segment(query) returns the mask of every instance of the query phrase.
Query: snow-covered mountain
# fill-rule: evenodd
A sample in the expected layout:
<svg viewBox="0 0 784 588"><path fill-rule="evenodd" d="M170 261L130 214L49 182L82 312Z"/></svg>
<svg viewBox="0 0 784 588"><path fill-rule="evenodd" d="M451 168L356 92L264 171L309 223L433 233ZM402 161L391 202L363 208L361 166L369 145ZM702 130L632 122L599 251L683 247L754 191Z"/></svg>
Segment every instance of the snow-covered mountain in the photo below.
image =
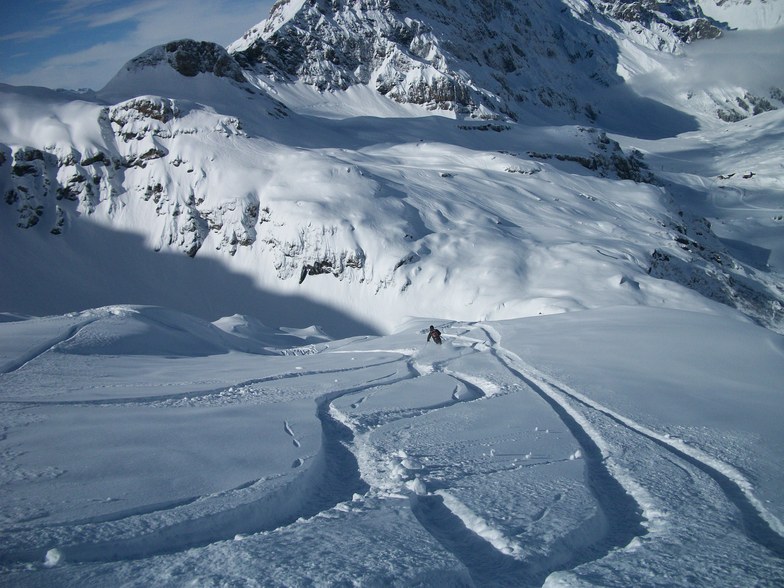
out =
<svg viewBox="0 0 784 588"><path fill-rule="evenodd" d="M621 304L679 305L693 296L731 305L763 325L780 330L781 271L775 246L763 265L753 264L729 234L716 234L704 215L723 222L716 211L695 207L694 192L712 198L716 189L766 195L779 186L767 129L778 126L782 93L775 86L769 101L748 96L725 109L724 121L760 114L740 130L717 118L709 87L681 94L689 43L730 34L731 25L706 16L698 2L481 2L471 3L386 1L338 2L293 0L276 4L269 17L228 48L188 40L174 41L135 57L101 90L90 96L4 86L0 111L0 157L4 266L20 279L2 286L8 310L57 312L114 302L117 278L133 302L163 303L212 318L239 298L249 314L276 315L261 295L295 297L342 311L333 328L356 320L385 331L406 315L502 318ZM753 169L723 152L686 170L657 155L666 137L713 141L730 128L748 138L762 159ZM242 293L224 292L207 276L215 264L244 277ZM666 67L674 95L655 100L634 91L641 80L663 80ZM177 265L178 285L149 277L148 251L161 252L155 264ZM95 258L95 248L116 251L113 242L126 232L142 237L127 255ZM73 271L41 272L42 261ZM183 293L208 290L202 301ZM767 15L769 3L748 5ZM724 98L742 89L724 86ZM294 309L280 318L296 322Z"/></svg>
<svg viewBox="0 0 784 588"><path fill-rule="evenodd" d="M540 116L553 109L569 113L573 120L591 122L599 118L606 87L616 91L622 82L615 71L618 57L615 37L606 27L620 26L626 35L661 50L674 51L679 43L720 36L722 25L706 17L693 0L661 5L656 2L565 2L429 2L373 0L358 2L279 2L268 18L228 48L242 65L266 78L300 81L323 91L345 90L356 85L366 86L395 101L482 119L499 119Z"/></svg>
<svg viewBox="0 0 784 588"><path fill-rule="evenodd" d="M0 85L0 584L19 587L168 586L400 586L693 587L777 586L784 584L784 396L784 273L782 3L770 0L624 1L280 0L269 16L228 48L183 38L152 49L131 60L102 90L79 93ZM431 323L442 331L443 345L426 341Z"/></svg>

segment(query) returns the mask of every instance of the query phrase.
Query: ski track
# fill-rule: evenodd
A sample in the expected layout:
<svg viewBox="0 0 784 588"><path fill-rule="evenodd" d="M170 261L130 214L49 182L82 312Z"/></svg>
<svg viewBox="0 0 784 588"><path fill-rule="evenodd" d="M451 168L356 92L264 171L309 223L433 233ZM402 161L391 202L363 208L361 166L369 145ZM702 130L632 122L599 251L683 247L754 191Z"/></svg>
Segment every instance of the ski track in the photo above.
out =
<svg viewBox="0 0 784 588"><path fill-rule="evenodd" d="M455 510L453 506L456 501L440 490L425 493L409 491L411 508L418 521L440 544L463 564L476 585L511 586L541 586L552 572L567 569L603 557L611 551L625 546L636 537L645 534L640 507L607 468L602 450L596 440L598 434L592 431L546 393L531 379L509 365L499 354L498 336L482 326L486 339L457 336L444 337L453 341L469 343L468 348L477 353L489 353L550 405L581 446L590 486L600 508L599 520L587 520L583 524L591 527L587 534L595 538L590 544L574 549L556 542L551 553L522 560L514 557L514 543L497 540L499 531L486 528L486 523L472 513L467 518L463 508ZM446 409L460 402L476 402L493 396L500 389L494 383L460 373L447 367L451 359L422 365L413 355L409 360L410 368L418 378L437 372L449 375L469 393L461 400L455 392L451 401L434 406L402 411L398 415L383 414L383 423L416 417L431 411ZM381 423L369 420L366 415L354 422L345 416L341 419L353 429L355 439ZM378 460L390 460L391 455L381 455ZM515 466L507 469L518 470L526 466ZM464 325L471 329L478 325Z"/></svg>
<svg viewBox="0 0 784 588"><path fill-rule="evenodd" d="M397 363L400 359L394 359L355 367L330 370L294 371L244 381L237 384L196 392L191 391L174 394L106 399L62 401L58 400L2 400L4 404L30 407L53 406L86 407L119 407L134 406L157 407L175 407L183 404L194 405L214 401L223 406L247 401L259 394L254 394L253 387L265 384L303 377L328 375L337 374ZM376 380L383 380L387 375Z"/></svg>
<svg viewBox="0 0 784 588"><path fill-rule="evenodd" d="M98 320L98 317L85 320L72 326L62 334L32 348L20 357L10 361L0 367L0 374L8 374L20 370L26 365L59 345L72 339L78 335L80 331L90 324Z"/></svg>
<svg viewBox="0 0 784 588"><path fill-rule="evenodd" d="M578 395L553 386L564 394L587 407L602 413L614 422L637 434L641 435L681 460L693 466L709 476L721 489L728 501L732 503L741 515L745 533L748 538L764 547L780 558L784 558L784 538L780 533L781 524L762 504L751 492L751 486L735 468L678 441L670 439Z"/></svg>
<svg viewBox="0 0 784 588"><path fill-rule="evenodd" d="M449 408L462 402L480 402L499 392L495 383L450 369L450 360L421 364L415 350L377 350L401 355L392 360L348 368L307 372L296 371L244 382L230 388L149 398L21 404L104 405L153 405L184 401L197 402L240 388L296 377L358 371L370 367L405 362L406 374L398 375L395 371L357 386L330 392L315 400L322 429L322 445L316 457L293 480L261 496L253 496L258 479L219 494L218 499L232 493L252 493L249 501L201 514L195 505L215 497L196 497L168 505L159 505L61 526L72 538L92 536L104 522L119 524L121 537L104 541L66 541L61 547L72 563L125 561L177 552L264 531L270 531L316 515L374 489L361 475L358 456L363 436L377 426ZM781 523L767 512L751 491L750 485L736 469L617 413L559 383L554 383L500 344L501 337L493 327L479 322L460 325L467 332L480 328L486 336L484 340L459 335L448 337L476 353L488 353L518 380L545 401L580 445L588 485L600 509L599 520L586 521L593 541L578 548L554 545L550 553L521 560L515 556L516 545L485 525L482 518L455 506L457 501L444 490L406 491L413 514L424 528L447 550L457 557L477 585L514 586L541 586L551 573L600 559L657 528L656 514L645 509L652 502L646 491L613 459L606 441L578 409L596 412L631 433L652 442L678 462L684 462L708 475L741 514L745 535L780 557L784 557ZM430 406L367 414L352 419L335 408L332 402L343 397L358 396L350 406L356 410L376 389L439 372L451 376L458 383L450 400ZM41 550L37 547L4 554L0 559L5 564L39 561ZM12 366L12 372L78 332L86 323L73 327L63 338L42 346ZM136 523L148 527L143 519L161 517L161 513L175 514L172 525L164 515L158 529L139 533ZM282 427L297 448L300 443L287 420ZM533 466L524 463L506 469L517 470ZM376 459L394 461L394 456L382 454ZM298 458L291 468L300 468L305 463ZM239 402L249 399L243 394L233 400Z"/></svg>
<svg viewBox="0 0 784 588"><path fill-rule="evenodd" d="M558 549L553 550L553 554L530 563L520 571L527 582L533 581L533 585L541 585L552 572L571 568L603 557L612 551L627 546L634 538L646 534L641 506L633 497L633 493L618 479L617 474L607 462L605 444L597 432L575 414L571 408L546 392L544 388L510 362L507 358L517 356L500 346L500 337L494 329L486 325L474 325L483 330L490 342L489 352L518 379L539 396L551 407L572 435L579 443L586 466L586 478L605 520L606 531L595 538L594 543L572 552L571 556L566 562L557 555Z"/></svg>
<svg viewBox="0 0 784 588"><path fill-rule="evenodd" d="M751 491L751 486L735 468L678 441L670 439L587 398L550 381L528 365L518 356L500 344L501 337L492 326L475 323L466 326L483 329L490 345L482 346L482 341L466 337L454 337L471 343L473 350L488 351L518 379L548 403L581 446L589 486L602 511L606 526L603 533L596 535L593 543L572 551L568 559L558 558L559 549L552 549L551 555L520 562L497 550L461 521L458 514L450 510L443 498L435 495L417 496L412 499L412 507L421 524L465 565L476 584L540 586L551 572L569 569L601 558L632 543L634 539L659 530L663 524L662 515L650 506L654 503L647 491L613 459L611 450L600 434L572 403L601 414L633 434L650 441L676 459L708 475L721 490L727 501L737 509L743 521L742 530L748 539L757 543L779 557L784 557L784 542L780 531L781 523L769 513ZM433 365L435 370L450 373L445 367Z"/></svg>
<svg viewBox="0 0 784 588"><path fill-rule="evenodd" d="M362 394L379 386L375 383L332 392L317 399L317 415L322 425L322 445L311 466L288 483L265 495L230 508L205 514L187 507L211 498L224 498L232 492L252 489L253 482L216 495L191 499L178 503L168 510L160 505L133 510L129 519L112 518L119 525L119 534L131 535L108 540L80 542L73 539L58 543L58 547L68 555L68 560L73 563L130 561L150 557L175 553L232 539L239 535L249 535L286 526L301 518L310 518L367 491L368 486L359 476L359 469L354 455L348 448L353 437L352 431L330 414L331 402L346 395ZM34 548L12 549L0 555L0 563L7 564L38 562L44 548L42 544ZM51 526L74 538L101 534L100 525L76 525L71 523ZM146 532L138 530L154 526L157 522L142 520L163 513L172 514L177 521ZM385 386L411 378L406 376L386 381ZM368 366L359 366L351 370L362 370ZM49 546L52 539L44 538ZM287 422L283 427L290 431Z"/></svg>
<svg viewBox="0 0 784 588"><path fill-rule="evenodd" d="M500 337L496 334L492 351L514 372L546 400L561 414L556 405L562 407L563 412L570 412L582 420L565 399L578 404L586 409L600 413L628 431L652 442L673 456L708 475L719 487L728 501L735 506L743 521L742 529L748 539L759 544L780 558L784 558L784 525L766 509L759 499L753 494L751 485L737 469L677 439L658 433L643 425L610 409L563 385L550 382L544 376L528 365L519 356L497 344ZM639 504L645 504L650 500L640 493L640 488L632 483L626 489L631 496L636 496ZM595 440L599 440L598 433L591 433L592 427L582 426L583 431ZM622 485L627 476L623 475L619 477ZM483 326L487 331L493 327Z"/></svg>
<svg viewBox="0 0 784 588"><path fill-rule="evenodd" d="M740 211L762 212L769 213L780 213L784 212L784 208L778 207L778 208L758 206L751 204L746 201L747 192L742 188L730 186L721 186L718 188L724 192L714 191L711 194L711 201L714 207L721 210ZM726 205L718 202L719 199L726 199L724 194L735 194L737 201L741 204L737 205L730 203Z"/></svg>

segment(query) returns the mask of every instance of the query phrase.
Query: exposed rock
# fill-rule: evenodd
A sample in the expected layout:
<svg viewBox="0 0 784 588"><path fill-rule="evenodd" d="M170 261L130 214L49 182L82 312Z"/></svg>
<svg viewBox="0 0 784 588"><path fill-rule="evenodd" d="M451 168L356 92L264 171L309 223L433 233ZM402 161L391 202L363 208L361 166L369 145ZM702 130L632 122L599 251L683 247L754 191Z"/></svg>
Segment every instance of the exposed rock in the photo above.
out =
<svg viewBox="0 0 784 588"><path fill-rule="evenodd" d="M429 109L448 110L477 119L516 119L518 104L536 104L566 111L576 118L583 118L592 108L575 100L578 84L607 86L621 81L613 72L614 51L610 40L596 34L594 27L551 3L534 5L486 0L462 4L449 0L427 3L381 0L315 0L306 2L292 17L288 3L278 2L263 27L257 27L229 49L239 63L258 74L281 80L297 79L324 91L341 91L353 85L366 85L397 102L421 105ZM581 66L564 75L568 68L552 64L553 60Z"/></svg>
<svg viewBox="0 0 784 588"><path fill-rule="evenodd" d="M55 207L56 214L56 219L55 224L49 232L54 235L58 235L62 233L63 228L65 224L65 213L63 209L59 205Z"/></svg>
<svg viewBox="0 0 784 588"><path fill-rule="evenodd" d="M652 253L648 272L651 276L672 281L698 292L705 297L737 309L761 325L778 332L784 331L784 315L781 311L781 286L768 281L730 255L712 231L710 223L706 219L681 213L682 221L672 226L673 248L657 249Z"/></svg>
<svg viewBox="0 0 784 588"><path fill-rule="evenodd" d="M166 63L183 76L193 77L199 74L207 73L220 77L227 78L239 83L245 83L245 79L242 69L222 46L209 42L199 42L188 39L183 39L153 48L133 59L124 67L128 70L139 69Z"/></svg>
<svg viewBox="0 0 784 588"><path fill-rule="evenodd" d="M595 171L602 177L615 177L622 180L630 180L640 183L655 183L655 178L649 170L642 153L634 149L629 155L625 153L618 142L611 139L602 131L592 129L580 129L591 136L596 151L589 155L555 154L529 152L529 156L539 159L556 159L560 161L570 161L575 162L590 170Z"/></svg>
<svg viewBox="0 0 784 588"><path fill-rule="evenodd" d="M696 0L682 0L674 2L663 2L656 0L623 0L601 1L594 2L598 9L614 18L651 31L657 30L671 33L681 41L687 43L697 40L718 38L722 34L723 26L705 15ZM658 48L662 49L667 45L666 40L662 37Z"/></svg>
<svg viewBox="0 0 784 588"><path fill-rule="evenodd" d="M56 190L58 186L51 176L50 170L57 170L57 157L42 150L30 147L22 147L11 149L2 144L0 151L10 153L11 165L3 200L9 205L15 207L17 215L17 227L27 229L36 226L44 215L46 208L45 204Z"/></svg>
<svg viewBox="0 0 784 588"><path fill-rule="evenodd" d="M308 276L312 276L326 274L331 274L338 277L348 268L360 269L363 267L365 259L364 252L343 252L337 259L334 257L317 260L303 265L300 275L299 281L300 285Z"/></svg>

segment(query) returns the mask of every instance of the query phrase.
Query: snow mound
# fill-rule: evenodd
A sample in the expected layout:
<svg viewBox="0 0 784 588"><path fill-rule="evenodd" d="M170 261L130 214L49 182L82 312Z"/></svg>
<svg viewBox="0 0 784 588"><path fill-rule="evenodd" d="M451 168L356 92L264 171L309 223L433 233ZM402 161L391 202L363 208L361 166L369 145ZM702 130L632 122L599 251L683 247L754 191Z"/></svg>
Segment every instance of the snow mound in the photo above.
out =
<svg viewBox="0 0 784 588"><path fill-rule="evenodd" d="M176 311L153 307L129 306L112 306L83 313L87 320L73 336L57 346L58 351L78 355L127 355L204 356L229 352L231 346L221 331L207 322Z"/></svg>
<svg viewBox="0 0 784 588"><path fill-rule="evenodd" d="M257 320L240 315L221 319L212 323L181 312L152 306L111 306L83 312L83 321L72 336L56 344L57 351L78 355L123 355L189 357L201 357L228 353L232 351L260 354L279 354L281 349L301 346L304 338L306 343L328 339L325 335L308 337L287 334L267 327Z"/></svg>
<svg viewBox="0 0 784 588"><path fill-rule="evenodd" d="M269 348L288 348L332 340L319 326L312 326L300 329L283 327L279 329L270 328L256 318L246 315L236 314L231 316L221 318L213 323L217 328L233 337L243 340L252 346L257 345L263 345Z"/></svg>

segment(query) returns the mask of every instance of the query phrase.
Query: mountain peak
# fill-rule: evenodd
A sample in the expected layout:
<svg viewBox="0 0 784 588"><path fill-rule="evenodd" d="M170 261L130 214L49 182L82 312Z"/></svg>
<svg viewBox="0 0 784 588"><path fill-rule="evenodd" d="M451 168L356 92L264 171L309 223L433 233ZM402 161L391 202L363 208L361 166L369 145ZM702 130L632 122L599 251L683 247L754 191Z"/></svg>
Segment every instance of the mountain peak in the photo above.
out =
<svg viewBox="0 0 784 588"><path fill-rule="evenodd" d="M181 39L151 48L127 62L114 78L99 92L99 96L113 102L145 94L167 95L171 96L179 94L185 78L194 80L202 76L207 76L210 80L206 84L226 82L236 87L242 87L251 90L242 69L232 56L220 45L210 42ZM203 92L198 91L194 95L192 87L189 92L195 96ZM200 85L202 91L205 85L202 81Z"/></svg>
<svg viewBox="0 0 784 588"><path fill-rule="evenodd" d="M356 85L367 85L396 102L417 104L431 110L443 110L485 118L496 117L488 103L492 96L474 86L468 74L452 65L456 60L446 54L434 29L405 2L392 2L385 0L367 0L357 3L315 0L307 2L281 2L275 5L268 19L228 49L242 66L259 74L290 81L299 80L321 91L340 91Z"/></svg>
<svg viewBox="0 0 784 588"><path fill-rule="evenodd" d="M301 82L321 92L343 91L353 86L365 86L394 101L466 118L519 120L529 114L539 118L566 113L569 119L593 123L603 106L597 94L624 82L616 73L619 52L613 30L633 28L635 42L657 49L674 51L680 43L721 35L721 25L705 16L695 0L682 0L665 5L647 0L600 2L455 2L451 0L416 2L409 0L294 0L277 2L267 18L228 48L242 68L275 81Z"/></svg>
<svg viewBox="0 0 784 588"><path fill-rule="evenodd" d="M206 73L230 79L243 84L245 80L242 70L236 62L223 47L215 43L183 39L170 42L150 49L129 61L123 69L127 71L131 71L166 64L180 74L186 77L193 77L199 74Z"/></svg>

